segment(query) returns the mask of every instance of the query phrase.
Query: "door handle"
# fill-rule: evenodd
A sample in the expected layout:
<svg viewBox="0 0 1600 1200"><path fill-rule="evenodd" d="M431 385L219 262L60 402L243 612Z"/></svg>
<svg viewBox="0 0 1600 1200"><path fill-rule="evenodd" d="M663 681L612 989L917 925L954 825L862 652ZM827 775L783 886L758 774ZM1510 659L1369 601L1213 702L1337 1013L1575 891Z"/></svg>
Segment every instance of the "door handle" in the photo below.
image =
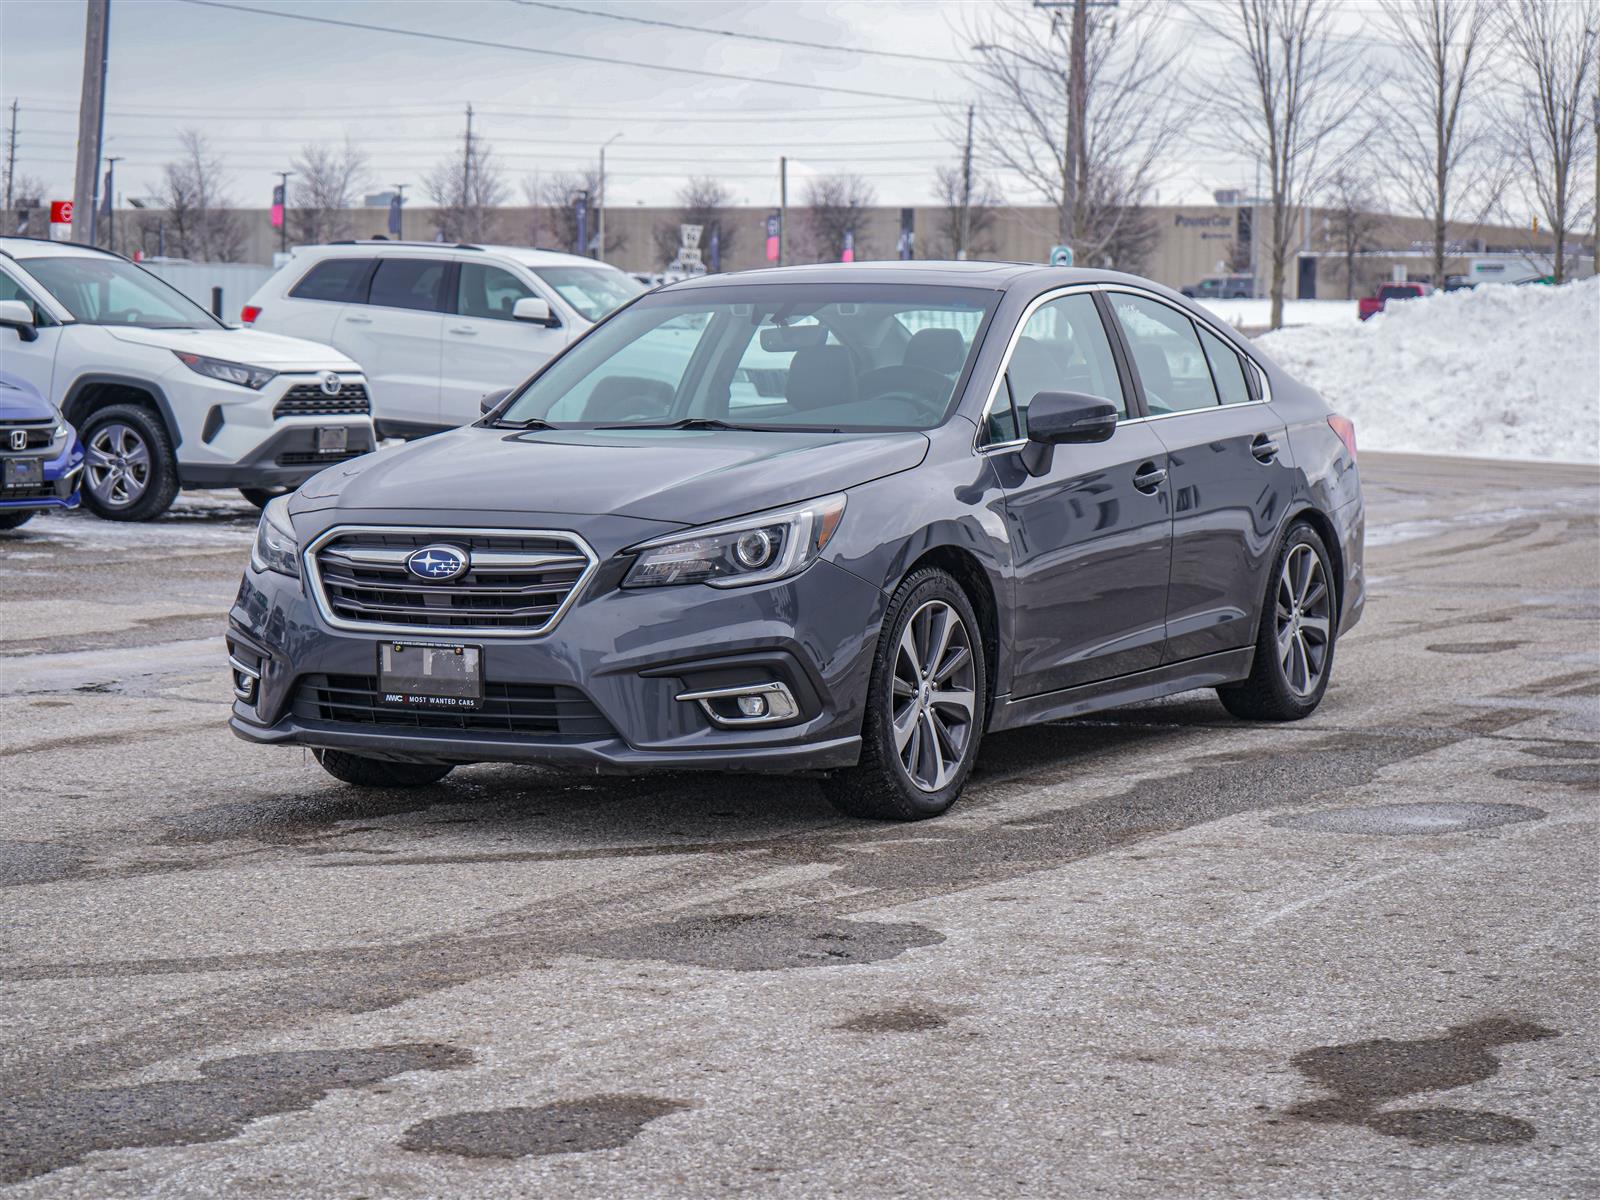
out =
<svg viewBox="0 0 1600 1200"><path fill-rule="evenodd" d="M371 318L360 317L348 317L344 318L347 324L360 325L369 325L373 323Z"/></svg>
<svg viewBox="0 0 1600 1200"><path fill-rule="evenodd" d="M1152 495L1168 477L1167 469L1158 466L1153 462L1145 462L1139 469L1133 478L1133 484L1136 489Z"/></svg>
<svg viewBox="0 0 1600 1200"><path fill-rule="evenodd" d="M1260 463L1270 463L1275 459L1279 451L1278 442L1265 434L1260 434L1253 441L1251 445L1251 453Z"/></svg>
<svg viewBox="0 0 1600 1200"><path fill-rule="evenodd" d="M454 327L447 331L454 335L463 336L477 336L477 330L469 327Z"/></svg>

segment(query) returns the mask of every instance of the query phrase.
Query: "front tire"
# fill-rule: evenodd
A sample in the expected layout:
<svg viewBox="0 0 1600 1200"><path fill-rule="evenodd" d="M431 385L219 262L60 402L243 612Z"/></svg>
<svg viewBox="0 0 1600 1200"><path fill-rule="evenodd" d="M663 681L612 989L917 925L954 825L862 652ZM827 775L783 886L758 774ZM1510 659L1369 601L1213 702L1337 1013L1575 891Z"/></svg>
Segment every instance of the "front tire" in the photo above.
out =
<svg viewBox="0 0 1600 1200"><path fill-rule="evenodd" d="M267 503L280 496L287 494L294 489L284 486L278 487L247 487L238 489L240 496L258 509L264 508Z"/></svg>
<svg viewBox="0 0 1600 1200"><path fill-rule="evenodd" d="M161 419L152 410L137 404L114 404L93 412L84 430L85 466L81 492L83 503L100 518L121 521L143 521L157 518L170 507L179 490L178 471L170 439Z"/></svg>
<svg viewBox="0 0 1600 1200"><path fill-rule="evenodd" d="M383 760L334 749L314 749L313 754L325 771L342 782L362 787L403 789L427 786L438 782L453 770L452 764L422 764Z"/></svg>
<svg viewBox="0 0 1600 1200"><path fill-rule="evenodd" d="M1338 630L1337 595L1330 558L1320 535L1307 524L1297 524L1287 532L1274 564L1264 602L1251 674L1242 682L1217 688L1218 697L1230 713L1243 719L1281 721L1298 720L1310 715L1319 705L1329 682Z"/></svg>
<svg viewBox="0 0 1600 1200"><path fill-rule="evenodd" d="M0 531L10 530L18 528L33 518L39 510L33 509L26 510L10 510L0 511Z"/></svg>
<svg viewBox="0 0 1600 1200"><path fill-rule="evenodd" d="M870 679L859 764L824 779L824 792L835 808L849 816L882 820L921 820L944 813L958 798L975 761L986 717L987 677L981 630L969 598L954 578L939 569L924 569L905 579L891 600L878 641Z"/></svg>

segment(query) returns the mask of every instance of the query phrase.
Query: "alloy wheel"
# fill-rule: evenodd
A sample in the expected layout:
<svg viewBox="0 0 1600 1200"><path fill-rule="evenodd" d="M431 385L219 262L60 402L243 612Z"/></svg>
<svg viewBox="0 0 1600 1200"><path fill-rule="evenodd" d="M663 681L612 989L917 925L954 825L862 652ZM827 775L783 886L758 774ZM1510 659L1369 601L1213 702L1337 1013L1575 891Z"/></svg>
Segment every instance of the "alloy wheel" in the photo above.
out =
<svg viewBox="0 0 1600 1200"><path fill-rule="evenodd" d="M86 480L91 491L98 500L109 508L126 508L137 502L149 486L151 475L151 457L149 447L137 430L121 422L110 422L95 430L90 439L86 457Z"/></svg>
<svg viewBox="0 0 1600 1200"><path fill-rule="evenodd" d="M971 634L959 613L943 600L930 600L918 608L904 628L897 650L893 680L893 734L896 751L909 779L924 792L938 792L956 775L971 740L976 704L975 683L976 677Z"/></svg>
<svg viewBox="0 0 1600 1200"><path fill-rule="evenodd" d="M1302 542L1292 546L1285 560L1276 592L1276 647L1285 678L1291 690L1301 697L1312 694L1320 684L1327 665L1332 633L1332 595L1321 559L1311 545Z"/></svg>

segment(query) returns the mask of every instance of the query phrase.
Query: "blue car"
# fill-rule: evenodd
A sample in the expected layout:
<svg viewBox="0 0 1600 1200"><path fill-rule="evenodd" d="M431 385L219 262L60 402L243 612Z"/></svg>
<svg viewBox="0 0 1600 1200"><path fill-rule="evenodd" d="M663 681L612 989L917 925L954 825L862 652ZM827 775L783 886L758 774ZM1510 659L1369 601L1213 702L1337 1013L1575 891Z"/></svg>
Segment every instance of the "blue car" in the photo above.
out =
<svg viewBox="0 0 1600 1200"><path fill-rule="evenodd" d="M74 429L36 388L18 377L0 372L0 530L16 529L42 510L53 508L73 509L79 505L79 484L85 454Z"/></svg>

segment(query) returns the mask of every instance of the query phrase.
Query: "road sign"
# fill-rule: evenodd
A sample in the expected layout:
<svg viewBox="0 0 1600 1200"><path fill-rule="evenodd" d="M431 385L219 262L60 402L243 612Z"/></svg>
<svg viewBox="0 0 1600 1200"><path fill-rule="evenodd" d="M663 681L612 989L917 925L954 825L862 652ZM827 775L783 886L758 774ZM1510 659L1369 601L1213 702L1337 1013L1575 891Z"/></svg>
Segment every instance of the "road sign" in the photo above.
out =
<svg viewBox="0 0 1600 1200"><path fill-rule="evenodd" d="M1051 266L1068 267L1073 266L1073 250L1067 245L1056 245L1051 248L1049 261Z"/></svg>
<svg viewBox="0 0 1600 1200"><path fill-rule="evenodd" d="M55 224L71 224L73 219L73 201L51 201L50 206L50 223Z"/></svg>

